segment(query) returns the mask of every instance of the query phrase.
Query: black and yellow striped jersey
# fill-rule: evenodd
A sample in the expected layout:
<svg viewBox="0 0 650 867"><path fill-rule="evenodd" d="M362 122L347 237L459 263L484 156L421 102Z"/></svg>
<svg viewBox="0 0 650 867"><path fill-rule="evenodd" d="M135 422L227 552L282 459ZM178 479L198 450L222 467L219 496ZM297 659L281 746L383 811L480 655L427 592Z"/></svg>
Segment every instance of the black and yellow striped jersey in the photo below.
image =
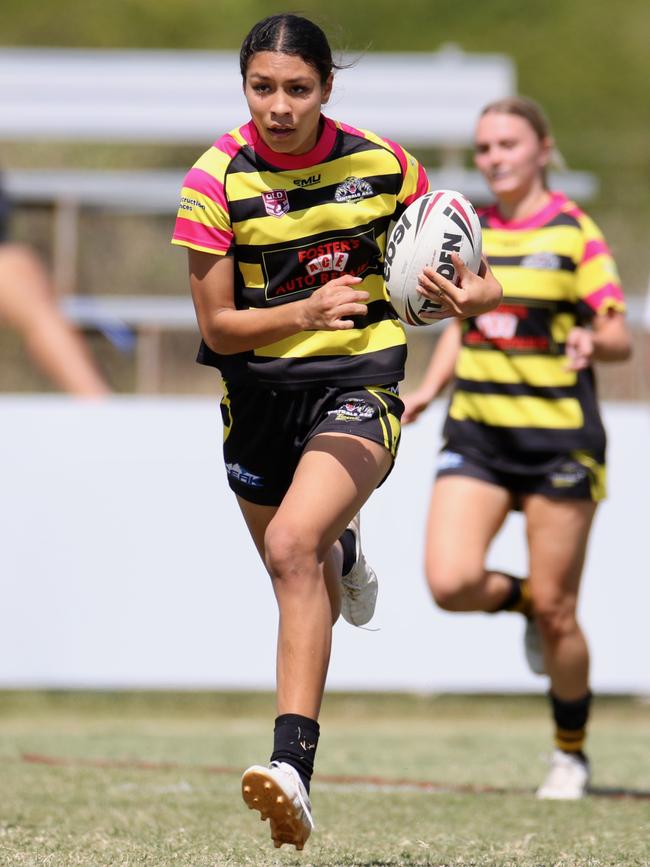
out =
<svg viewBox="0 0 650 867"><path fill-rule="evenodd" d="M601 233L592 220L562 194L553 194L550 203L526 222L503 222L495 206L479 212L483 229L483 248L504 291L503 302L496 310L464 321L461 347L455 370L456 379L443 434L451 448L504 456L509 453L548 454L586 449L597 455L605 452L605 434L599 413L593 368L577 372L568 370L565 344L568 333L576 324L587 324L594 316L610 309L622 311L626 308L616 266Z"/></svg>
<svg viewBox="0 0 650 867"><path fill-rule="evenodd" d="M278 154L262 142L252 121L222 136L196 163L185 179L172 243L219 255L232 254L235 260L235 304L238 309L269 307L302 299L338 275L351 274L364 278L359 287L369 292L368 311L350 330L302 332L266 346L237 355L219 356L202 342L198 361L218 367L227 381L251 381L279 388L298 388L323 382L366 385L393 382L402 378L406 351L405 332L389 303L383 276L383 263L388 226L411 202L428 190L427 176L420 164L398 145L331 119L322 118L322 132L314 149L303 155Z"/></svg>

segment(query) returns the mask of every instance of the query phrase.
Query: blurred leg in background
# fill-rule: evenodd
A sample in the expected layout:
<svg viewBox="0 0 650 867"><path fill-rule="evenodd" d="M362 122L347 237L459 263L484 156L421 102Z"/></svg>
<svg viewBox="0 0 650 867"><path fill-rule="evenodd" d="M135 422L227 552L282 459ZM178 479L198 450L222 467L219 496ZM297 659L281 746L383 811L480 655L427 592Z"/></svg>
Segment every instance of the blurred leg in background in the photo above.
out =
<svg viewBox="0 0 650 867"><path fill-rule="evenodd" d="M19 333L32 360L57 387L75 396L86 398L100 398L110 394L111 390L95 363L83 338L58 308L52 282L41 260L30 248L21 244L5 243L0 245L0 322L14 329Z"/></svg>

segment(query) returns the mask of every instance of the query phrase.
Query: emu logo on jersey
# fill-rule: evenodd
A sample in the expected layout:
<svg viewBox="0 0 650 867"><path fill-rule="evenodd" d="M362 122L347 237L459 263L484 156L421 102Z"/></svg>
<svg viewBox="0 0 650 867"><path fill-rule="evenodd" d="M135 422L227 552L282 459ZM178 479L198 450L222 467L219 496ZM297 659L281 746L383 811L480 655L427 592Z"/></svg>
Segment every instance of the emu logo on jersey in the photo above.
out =
<svg viewBox="0 0 650 867"><path fill-rule="evenodd" d="M281 189L276 189L263 193L262 196L266 213L270 216L281 217L289 211L289 204L287 192Z"/></svg>
<svg viewBox="0 0 650 867"><path fill-rule="evenodd" d="M317 184L319 184L321 180L321 174L315 174L305 178L294 179L293 184L300 187L305 187Z"/></svg>
<svg viewBox="0 0 650 867"><path fill-rule="evenodd" d="M350 202L355 203L363 199L374 195L374 191L370 183L365 180L350 176L342 183L337 188L335 192L335 200L338 202Z"/></svg>

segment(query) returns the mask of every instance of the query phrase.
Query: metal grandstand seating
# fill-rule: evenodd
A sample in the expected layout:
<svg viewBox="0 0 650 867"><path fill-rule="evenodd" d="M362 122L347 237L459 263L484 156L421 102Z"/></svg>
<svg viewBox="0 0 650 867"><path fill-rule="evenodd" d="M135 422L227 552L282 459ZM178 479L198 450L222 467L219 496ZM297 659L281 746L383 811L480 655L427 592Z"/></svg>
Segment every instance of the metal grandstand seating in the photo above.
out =
<svg viewBox="0 0 650 867"><path fill-rule="evenodd" d="M65 141L197 144L197 153L221 133L243 122L247 116L236 52L99 50L0 48L0 141ZM339 70L327 112L331 116L375 131L408 147L434 153L438 167L428 170L433 186L458 189L477 202L485 201L487 191L478 174L463 167L478 112L486 102L516 92L516 74L512 60L499 54L470 54L450 45L431 53L367 53L341 59L353 66ZM106 323L107 317L135 329L149 344L150 350L140 354L150 374L139 376L142 388L156 387L155 336L162 329L194 327L186 303L166 297L75 299L79 217L85 209L172 214L176 208L183 171L146 170L129 171L61 169L41 170L6 170L3 174L4 187L16 205L45 204L54 208L54 280L66 296L67 314L86 325ZM562 187L577 199L589 199L596 189L593 176L571 171L562 175Z"/></svg>

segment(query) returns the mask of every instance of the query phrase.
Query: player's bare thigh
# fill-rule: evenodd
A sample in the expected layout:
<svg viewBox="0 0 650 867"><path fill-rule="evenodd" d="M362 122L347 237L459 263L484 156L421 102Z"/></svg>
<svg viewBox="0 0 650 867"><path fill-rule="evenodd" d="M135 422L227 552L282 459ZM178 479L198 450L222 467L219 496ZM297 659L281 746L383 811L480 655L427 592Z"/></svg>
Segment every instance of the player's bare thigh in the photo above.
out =
<svg viewBox="0 0 650 867"><path fill-rule="evenodd" d="M264 539L267 527L277 511L278 507L252 503L237 495L237 501L251 536L262 561L264 561Z"/></svg>
<svg viewBox="0 0 650 867"><path fill-rule="evenodd" d="M446 475L435 481L428 513L425 558L425 566L428 583L434 595L441 598L478 585L483 581L485 573L485 559L490 544L504 522L513 504L512 496L505 488L477 479L460 475Z"/></svg>
<svg viewBox="0 0 650 867"><path fill-rule="evenodd" d="M276 531L281 527L299 535L305 545L316 551L319 559L324 556L390 469L392 458L386 447L370 440L343 434L326 433L315 436L307 445L296 470L292 483L280 506L273 522Z"/></svg>
<svg viewBox="0 0 650 867"><path fill-rule="evenodd" d="M529 569L530 585L535 611L540 614L560 606L574 612L591 528L597 504L589 500L566 500L554 499L539 495L528 495L523 498L522 507L525 515L529 553Z"/></svg>
<svg viewBox="0 0 650 867"><path fill-rule="evenodd" d="M279 507L255 504L238 497L238 501L249 530L262 560L268 567L270 557L276 564L284 560L316 559L322 563L335 617L338 609L337 583L340 578L341 558L340 546L334 546L346 526L390 469L392 457L386 448L370 440L332 433L315 436L306 448L295 473L293 482Z"/></svg>

